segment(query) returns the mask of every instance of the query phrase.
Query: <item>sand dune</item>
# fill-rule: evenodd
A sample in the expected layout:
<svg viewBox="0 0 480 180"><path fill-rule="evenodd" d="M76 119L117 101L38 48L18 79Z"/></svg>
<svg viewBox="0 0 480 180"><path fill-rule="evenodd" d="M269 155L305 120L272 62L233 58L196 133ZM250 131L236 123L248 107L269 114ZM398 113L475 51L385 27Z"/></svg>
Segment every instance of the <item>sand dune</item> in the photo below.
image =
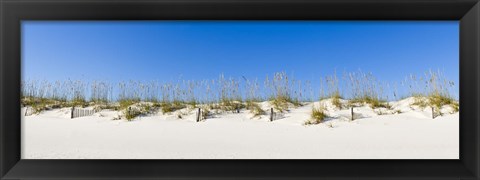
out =
<svg viewBox="0 0 480 180"><path fill-rule="evenodd" d="M356 120L350 122L350 109L337 109L328 100L307 104L284 113L282 118L270 122L268 115L253 117L246 109L238 113L222 113L201 122L195 122L195 110L183 110L186 115L180 120L174 113L164 115L160 113L139 117L132 121L120 120L111 120L120 113L106 109L91 116L70 119L69 108L51 110L22 118L22 158L27 159L459 159L459 113L451 113L451 108L447 107L441 108L444 115L432 119L431 110L410 106L412 99L408 98L397 102L390 102L392 109L373 109L368 106L354 107L354 113L358 116ZM325 105L330 118L318 125L303 125L309 119L312 106L317 106L321 103ZM270 106L268 102L262 102L261 107L268 111Z"/></svg>

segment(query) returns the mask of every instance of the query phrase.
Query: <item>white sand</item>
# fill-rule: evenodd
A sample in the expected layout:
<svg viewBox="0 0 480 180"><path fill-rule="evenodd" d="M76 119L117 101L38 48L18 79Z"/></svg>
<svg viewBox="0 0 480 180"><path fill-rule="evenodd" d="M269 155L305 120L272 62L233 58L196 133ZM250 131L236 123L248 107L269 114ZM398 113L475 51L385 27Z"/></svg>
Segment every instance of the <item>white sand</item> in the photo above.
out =
<svg viewBox="0 0 480 180"><path fill-rule="evenodd" d="M195 116L193 111L182 119L177 119L175 114L167 115L157 114L138 118L133 121L119 120L111 120L118 112L105 110L93 116L69 119L69 109L59 109L44 112L38 115L27 116L22 119L22 158L27 159L459 159L459 113L448 114L432 119L429 109L410 109L411 98L397 102L392 102L393 108L404 111L400 114L380 115L367 106L355 108L355 112L362 118L349 122L349 109L337 110L327 102L328 114L333 117L321 124L306 126L302 124L310 118L312 103L298 108L292 108L291 112L285 114L285 118L269 123L268 115L252 119L250 114L245 110L238 114L224 114L202 122L195 122ZM265 108L270 105L266 102L261 104ZM441 111L450 111L447 107Z"/></svg>

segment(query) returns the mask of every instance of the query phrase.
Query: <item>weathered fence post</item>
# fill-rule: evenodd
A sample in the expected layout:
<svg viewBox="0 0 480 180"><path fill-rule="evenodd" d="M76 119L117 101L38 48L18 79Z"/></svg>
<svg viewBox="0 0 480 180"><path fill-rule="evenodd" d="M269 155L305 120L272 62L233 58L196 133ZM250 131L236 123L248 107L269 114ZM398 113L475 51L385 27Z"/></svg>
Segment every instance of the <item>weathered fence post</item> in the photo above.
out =
<svg viewBox="0 0 480 180"><path fill-rule="evenodd" d="M351 108L351 122L352 120L353 122L354 118L353 105Z"/></svg>
<svg viewBox="0 0 480 180"><path fill-rule="evenodd" d="M200 120L201 112L201 108L198 108L196 120L196 122L199 122Z"/></svg>
<svg viewBox="0 0 480 180"><path fill-rule="evenodd" d="M433 106L431 107L432 111L432 119L436 118L435 117L435 113L434 115L435 111L434 113L434 107Z"/></svg>
<svg viewBox="0 0 480 180"><path fill-rule="evenodd" d="M273 108L271 108L270 119L271 123L273 121L273 117L274 113Z"/></svg>
<svg viewBox="0 0 480 180"><path fill-rule="evenodd" d="M75 118L74 117L74 110L75 110L73 106L72 105L71 112L71 119Z"/></svg>

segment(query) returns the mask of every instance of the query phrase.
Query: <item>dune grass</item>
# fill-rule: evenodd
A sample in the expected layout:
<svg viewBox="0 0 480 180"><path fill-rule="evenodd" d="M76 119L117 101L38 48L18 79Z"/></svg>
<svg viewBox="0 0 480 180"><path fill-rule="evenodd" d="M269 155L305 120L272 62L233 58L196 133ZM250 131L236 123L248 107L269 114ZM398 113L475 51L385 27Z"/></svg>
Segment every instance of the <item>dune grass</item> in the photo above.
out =
<svg viewBox="0 0 480 180"><path fill-rule="evenodd" d="M390 106L386 100L387 98L384 93L384 90L387 85L383 83L378 80L370 73L364 73L360 71L356 72L349 73L344 75L345 79L348 81L347 86L350 90L350 95L349 106L356 106L360 105L367 104L373 109L378 108L390 108ZM397 94L394 91L393 94Z"/></svg>
<svg viewBox="0 0 480 180"><path fill-rule="evenodd" d="M377 80L373 74L358 71L348 73L344 72L342 78L337 77L336 72L332 75L320 78L320 87L312 87L312 81L300 81L285 72L279 72L266 76L263 82L259 82L256 78L250 79L246 77L236 78L226 77L222 74L216 79L209 79L200 81L179 79L171 82L165 82L151 81L147 82L137 81L124 81L116 84L100 81L87 82L80 80L71 80L50 82L30 80L22 81L21 102L22 106L30 106L39 112L49 109L67 107L76 107L97 106L105 109L124 110L133 105L142 102L150 102L154 104L165 113L171 113L186 108L208 107L216 112L237 112L247 108L253 114L263 114L262 109L257 107L256 102L268 101L277 112L288 112L290 108L302 106L304 102L320 99L331 98L333 105L340 110L346 106L358 106L367 104L372 108L391 108L387 101L390 97L399 98L399 90L408 91L407 96L414 96L417 100L411 105L417 105L422 107L431 106L439 109L446 105L451 106L457 113L459 109L459 105L450 91L454 86L452 82L447 80L439 71L429 71L422 76L409 76L400 83L387 83ZM344 97L348 104L341 104Z"/></svg>
<svg viewBox="0 0 480 180"><path fill-rule="evenodd" d="M343 108L343 105L340 100L342 98L341 95L339 85L339 79L337 76L336 70L333 75L329 76L326 76L322 81L321 79L320 89L321 87L320 94L320 101L324 99L326 99L330 98L332 102L332 103L336 108L341 109ZM325 93L324 87L326 87L326 91Z"/></svg>
<svg viewBox="0 0 480 180"><path fill-rule="evenodd" d="M417 106L422 108L426 108L427 106L435 108L436 110L440 110L444 106L448 106L452 107L454 112L459 112L459 103L452 96L450 91L454 86L454 82L450 81L439 71L433 71L429 70L431 71L426 72L423 77L410 76L411 85L410 92L411 96L414 97L414 102L410 105ZM423 86L423 89L421 89L417 86Z"/></svg>
<svg viewBox="0 0 480 180"><path fill-rule="evenodd" d="M122 110L124 114L125 119L129 121L133 120L137 117L146 115L151 114L155 112L157 112L160 107L158 104L152 103L137 103L130 105L126 108Z"/></svg>
<svg viewBox="0 0 480 180"><path fill-rule="evenodd" d="M174 112L181 109L186 108L186 106L185 104L180 102L181 101L176 101L172 102L164 102L160 103L160 106L163 114L165 114L169 113Z"/></svg>
<svg viewBox="0 0 480 180"><path fill-rule="evenodd" d="M311 115L311 119L305 122L305 125L309 125L318 124L322 123L328 116L326 113L324 105L319 107L312 107Z"/></svg>
<svg viewBox="0 0 480 180"><path fill-rule="evenodd" d="M250 113L254 115L254 117L260 116L265 114L266 112L262 109L258 103L251 101L247 101L246 105L246 109L250 111Z"/></svg>
<svg viewBox="0 0 480 180"><path fill-rule="evenodd" d="M343 105L340 100L341 98L340 94L338 92L336 93L335 94L331 96L332 100L332 104L337 108L342 109L343 107Z"/></svg>

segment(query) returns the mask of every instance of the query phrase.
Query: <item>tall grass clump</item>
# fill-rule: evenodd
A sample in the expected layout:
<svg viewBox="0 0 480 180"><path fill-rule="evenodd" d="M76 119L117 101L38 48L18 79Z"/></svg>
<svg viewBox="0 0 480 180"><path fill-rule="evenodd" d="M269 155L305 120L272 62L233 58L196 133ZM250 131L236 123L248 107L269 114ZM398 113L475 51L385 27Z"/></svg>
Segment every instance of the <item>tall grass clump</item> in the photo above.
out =
<svg viewBox="0 0 480 180"><path fill-rule="evenodd" d="M254 115L254 117L258 116L263 115L266 113L260 106L258 103L251 101L249 101L245 104L247 104L246 107L250 112L250 113Z"/></svg>
<svg viewBox="0 0 480 180"><path fill-rule="evenodd" d="M372 73L365 73L358 71L359 72L346 73L344 77L348 80L347 86L350 90L350 98L349 102L350 106L355 106L361 104L368 104L372 108L381 108L379 107L389 108L390 107L384 95L384 84L380 82L374 77Z"/></svg>
<svg viewBox="0 0 480 180"><path fill-rule="evenodd" d="M305 122L305 125L319 124L321 123L328 117L326 113L325 107L322 105L319 107L312 107L312 110L310 115L311 117L311 119Z"/></svg>
<svg viewBox="0 0 480 180"><path fill-rule="evenodd" d="M269 79L267 75L267 78L266 78L264 83L268 90L270 90L270 101L273 106L277 111L282 112L286 111L289 109L289 105L292 104L295 106L301 106L301 103L299 102L299 98L296 98L292 97L292 91L291 86L295 85L285 72L277 72L279 73L274 73L273 78Z"/></svg>
<svg viewBox="0 0 480 180"><path fill-rule="evenodd" d="M143 90L143 95L142 99L144 102L148 102L157 103L160 101L159 98L159 89L160 91L159 83L156 81L152 81L148 83L146 83L141 85L141 89Z"/></svg>
<svg viewBox="0 0 480 180"><path fill-rule="evenodd" d="M198 85L198 82L196 81L190 80L183 83L187 85L187 90L185 91L185 95L187 99L187 104L195 108L197 106L198 102L197 98L196 97L195 91Z"/></svg>
<svg viewBox="0 0 480 180"><path fill-rule="evenodd" d="M113 87L108 83L107 82L93 81L93 83L91 85L91 92L90 101L95 103L96 104L106 104L112 101L112 95Z"/></svg>
<svg viewBox="0 0 480 180"><path fill-rule="evenodd" d="M337 108L342 109L343 106L340 100L341 98L339 84L339 80L336 74L336 70L334 74L334 75L325 77L324 81L321 80L321 93L320 100L330 98L333 105ZM322 88L326 86L327 89L326 93Z"/></svg>
<svg viewBox="0 0 480 180"><path fill-rule="evenodd" d="M72 106L81 106L83 107L87 105L86 97L87 85L86 83L80 80L69 80L71 91L72 96L71 100Z"/></svg>
<svg viewBox="0 0 480 180"><path fill-rule="evenodd" d="M156 111L157 110L157 106L155 104L151 103L139 103L134 106L131 106L125 109L123 109L124 115L126 120L130 121L142 115L145 115L150 114Z"/></svg>
<svg viewBox="0 0 480 180"><path fill-rule="evenodd" d="M126 120L131 121L135 118L139 116L140 114L141 116L141 111L139 109L135 108L129 108L131 107L124 109L123 112L124 110L124 115L126 119Z"/></svg>
<svg viewBox="0 0 480 180"><path fill-rule="evenodd" d="M116 108L120 110L124 110L135 104L140 102L141 101L139 85L139 82L133 81L129 81L127 82L121 82L118 84L119 92L117 100L118 104Z"/></svg>
<svg viewBox="0 0 480 180"><path fill-rule="evenodd" d="M449 81L443 74L442 72L429 70L428 72L425 72L423 77L418 78L412 75L410 77L410 81L409 85L410 89L410 94L414 97L414 101L411 105L417 105L423 108L429 106L436 108L438 110L442 108L443 106L448 105L453 108L454 112L458 112L459 108L459 104L458 103L453 96L451 92L455 85L453 81ZM423 84L423 89L419 88L420 84Z"/></svg>
<svg viewBox="0 0 480 180"><path fill-rule="evenodd" d="M218 84L220 90L219 95L220 99L219 100L219 104L222 110L227 111L237 112L241 109L245 107L245 105L243 104L239 81L233 78L225 78L223 74L221 74L219 78Z"/></svg>
<svg viewBox="0 0 480 180"><path fill-rule="evenodd" d="M260 86L257 79L256 79L252 81L249 80L244 77L245 83L245 89L246 93L245 98L246 102L258 102L263 100L260 94L259 93Z"/></svg>
<svg viewBox="0 0 480 180"><path fill-rule="evenodd" d="M55 82L31 80L21 81L21 104L24 106L30 106L35 114L45 110L56 108L76 106L87 106L86 97L86 84L78 80L74 81L69 79L68 81L55 81Z"/></svg>
<svg viewBox="0 0 480 180"><path fill-rule="evenodd" d="M160 106L163 114L165 114L177 111L178 110L186 108L186 106L185 104L180 102L181 101L174 101L172 102L164 102L160 103Z"/></svg>

